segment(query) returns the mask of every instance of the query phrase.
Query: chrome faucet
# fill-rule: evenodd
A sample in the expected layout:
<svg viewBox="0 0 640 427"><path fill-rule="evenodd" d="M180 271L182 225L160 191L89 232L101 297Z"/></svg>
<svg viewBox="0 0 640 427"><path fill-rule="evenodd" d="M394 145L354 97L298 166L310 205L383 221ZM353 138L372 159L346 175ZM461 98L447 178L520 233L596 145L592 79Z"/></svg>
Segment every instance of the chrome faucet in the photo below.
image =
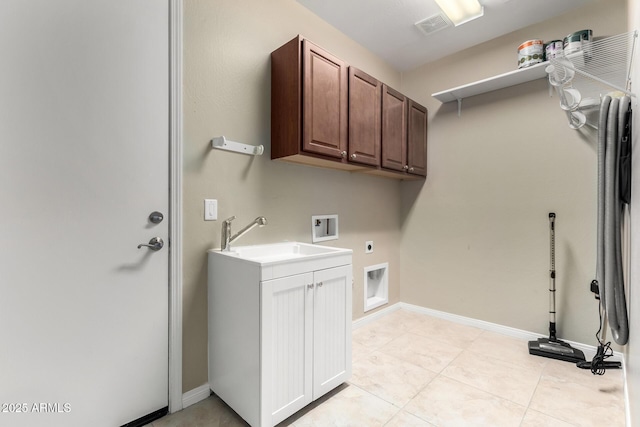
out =
<svg viewBox="0 0 640 427"><path fill-rule="evenodd" d="M260 226L261 227L267 225L267 219L264 217L258 217L251 223L245 227L237 233L231 237L231 222L237 217L233 216L223 221L222 227L221 250L224 251L229 251L231 243L238 239L249 231L256 226Z"/></svg>

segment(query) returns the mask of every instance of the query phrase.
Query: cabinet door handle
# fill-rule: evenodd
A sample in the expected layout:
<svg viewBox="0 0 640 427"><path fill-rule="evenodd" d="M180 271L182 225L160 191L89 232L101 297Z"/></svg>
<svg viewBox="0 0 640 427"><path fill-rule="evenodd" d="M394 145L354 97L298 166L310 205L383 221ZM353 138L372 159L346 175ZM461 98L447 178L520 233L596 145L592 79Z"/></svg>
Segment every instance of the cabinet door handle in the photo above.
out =
<svg viewBox="0 0 640 427"><path fill-rule="evenodd" d="M317 285L318 287L322 287L323 286L323 282L319 282Z"/></svg>
<svg viewBox="0 0 640 427"><path fill-rule="evenodd" d="M409 172L414 172L414 168L412 166L410 169L409 167Z"/></svg>
<svg viewBox="0 0 640 427"><path fill-rule="evenodd" d="M356 159L357 157L357 155L355 154L353 154L349 157L352 159Z"/></svg>
<svg viewBox="0 0 640 427"><path fill-rule="evenodd" d="M313 289L314 285L313 283L311 284L309 284L307 285L308 289Z"/></svg>
<svg viewBox="0 0 640 427"><path fill-rule="evenodd" d="M403 168L404 170L408 170L409 169L408 165L404 165Z"/></svg>
<svg viewBox="0 0 640 427"><path fill-rule="evenodd" d="M347 154L347 152L345 151L343 151L340 153L343 158L346 158Z"/></svg>

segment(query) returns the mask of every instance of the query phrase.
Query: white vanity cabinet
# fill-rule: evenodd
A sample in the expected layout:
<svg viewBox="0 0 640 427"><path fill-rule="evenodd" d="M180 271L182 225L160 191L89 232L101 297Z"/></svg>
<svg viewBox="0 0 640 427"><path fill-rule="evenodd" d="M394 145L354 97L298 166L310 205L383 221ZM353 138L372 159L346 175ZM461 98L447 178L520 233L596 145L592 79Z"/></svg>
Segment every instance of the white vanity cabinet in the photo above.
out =
<svg viewBox="0 0 640 427"><path fill-rule="evenodd" d="M352 255L350 250L331 248L331 252L274 260L270 257L252 259L244 258L240 247L237 255L209 250L209 384L211 389L252 426L273 426L280 422L347 380L351 374Z"/></svg>

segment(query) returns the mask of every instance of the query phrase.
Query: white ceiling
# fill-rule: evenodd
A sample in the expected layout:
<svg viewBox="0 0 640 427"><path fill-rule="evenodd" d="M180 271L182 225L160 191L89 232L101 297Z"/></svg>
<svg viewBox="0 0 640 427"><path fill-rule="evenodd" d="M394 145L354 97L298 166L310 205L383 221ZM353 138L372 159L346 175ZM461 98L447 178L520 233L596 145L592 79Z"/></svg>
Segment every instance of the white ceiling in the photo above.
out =
<svg viewBox="0 0 640 427"><path fill-rule="evenodd" d="M296 0L301 4L352 39L364 46L385 60L397 69L403 71L441 58L497 37L556 16L586 4L594 0L479 0L484 7L484 16L480 18L457 27L450 26L427 36L413 24L441 12L434 0Z"/></svg>

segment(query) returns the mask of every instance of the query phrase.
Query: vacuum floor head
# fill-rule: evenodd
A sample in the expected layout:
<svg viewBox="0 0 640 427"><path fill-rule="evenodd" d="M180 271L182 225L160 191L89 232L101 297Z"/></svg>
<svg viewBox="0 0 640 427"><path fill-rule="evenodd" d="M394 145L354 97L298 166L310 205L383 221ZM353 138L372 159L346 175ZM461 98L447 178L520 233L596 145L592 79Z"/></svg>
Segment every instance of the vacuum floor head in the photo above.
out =
<svg viewBox="0 0 640 427"><path fill-rule="evenodd" d="M560 340L552 340L545 338L540 338L536 341L528 341L529 354L540 356L575 363L586 360L584 354L581 350L576 349L567 343Z"/></svg>

